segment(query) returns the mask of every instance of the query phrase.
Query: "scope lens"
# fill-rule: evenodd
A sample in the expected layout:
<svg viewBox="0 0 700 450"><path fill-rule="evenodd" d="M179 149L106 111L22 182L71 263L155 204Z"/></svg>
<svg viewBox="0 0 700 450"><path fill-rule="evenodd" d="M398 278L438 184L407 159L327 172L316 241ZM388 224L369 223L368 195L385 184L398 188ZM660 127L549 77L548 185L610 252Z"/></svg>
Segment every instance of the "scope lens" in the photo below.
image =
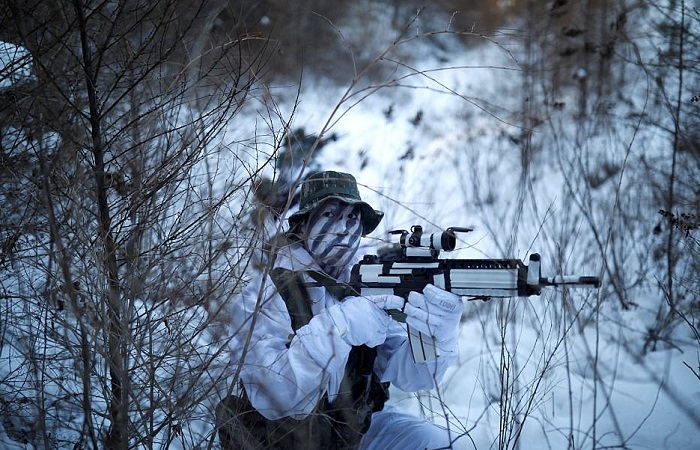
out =
<svg viewBox="0 0 700 450"><path fill-rule="evenodd" d="M452 233L446 231L442 233L440 241L441 249L448 251L454 250L456 246L456 236Z"/></svg>

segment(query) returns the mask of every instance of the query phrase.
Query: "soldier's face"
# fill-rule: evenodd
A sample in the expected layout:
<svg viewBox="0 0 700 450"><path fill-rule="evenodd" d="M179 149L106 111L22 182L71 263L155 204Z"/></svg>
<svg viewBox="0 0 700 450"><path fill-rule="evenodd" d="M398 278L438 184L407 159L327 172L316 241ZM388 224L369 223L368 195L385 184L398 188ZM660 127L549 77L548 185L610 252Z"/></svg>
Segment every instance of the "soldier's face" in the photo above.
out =
<svg viewBox="0 0 700 450"><path fill-rule="evenodd" d="M341 201L332 199L323 203L310 213L304 228L304 242L307 250L322 267L343 267L348 264L358 250L362 233L361 209L357 206L350 205Z"/></svg>

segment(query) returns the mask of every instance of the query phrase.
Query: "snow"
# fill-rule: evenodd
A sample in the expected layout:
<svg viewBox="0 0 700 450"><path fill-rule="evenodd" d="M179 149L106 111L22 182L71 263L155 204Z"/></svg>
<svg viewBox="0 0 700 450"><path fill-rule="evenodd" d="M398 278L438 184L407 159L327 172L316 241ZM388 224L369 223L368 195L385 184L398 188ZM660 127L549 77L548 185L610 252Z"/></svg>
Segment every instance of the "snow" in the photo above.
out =
<svg viewBox="0 0 700 450"><path fill-rule="evenodd" d="M29 53L25 48L11 44L6 42L0 41L0 88L8 87L14 83L24 80L31 76L30 66L31 64Z"/></svg>

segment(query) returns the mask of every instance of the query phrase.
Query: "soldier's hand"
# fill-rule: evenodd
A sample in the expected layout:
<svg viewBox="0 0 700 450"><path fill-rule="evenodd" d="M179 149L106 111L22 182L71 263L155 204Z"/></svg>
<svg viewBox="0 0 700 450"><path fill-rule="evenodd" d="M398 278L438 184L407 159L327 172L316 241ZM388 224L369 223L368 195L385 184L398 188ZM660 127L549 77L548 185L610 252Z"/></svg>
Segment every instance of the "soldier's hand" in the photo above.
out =
<svg viewBox="0 0 700 450"><path fill-rule="evenodd" d="M370 347L374 347L385 342L387 330L392 320L385 310L390 309L401 309L404 303L403 298L393 295L379 295L377 296L369 296L347 297L337 305L331 306L328 310L341 336L351 345L366 345Z"/></svg>
<svg viewBox="0 0 700 450"><path fill-rule="evenodd" d="M438 343L445 343L455 341L458 336L460 319L463 311L463 305L459 296L432 285L427 285L424 289L422 294L417 292L411 292L404 308L407 317L406 321L408 325L423 333L434 337Z"/></svg>

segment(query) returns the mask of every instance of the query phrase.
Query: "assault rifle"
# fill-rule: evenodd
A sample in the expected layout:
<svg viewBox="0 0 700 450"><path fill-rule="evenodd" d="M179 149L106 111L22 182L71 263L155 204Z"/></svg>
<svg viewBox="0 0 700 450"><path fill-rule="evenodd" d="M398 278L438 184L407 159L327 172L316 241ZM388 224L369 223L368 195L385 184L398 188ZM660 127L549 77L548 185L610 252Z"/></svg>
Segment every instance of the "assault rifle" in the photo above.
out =
<svg viewBox="0 0 700 450"><path fill-rule="evenodd" d="M451 251L456 249L456 232L471 232L472 228L452 227L443 232L427 234L420 225L414 225L410 230L394 230L390 234L399 235L399 247L393 256L366 255L352 270L350 285L361 295L395 294L406 299L411 291L421 292L427 284L431 284L471 300L488 300L494 298L521 297L541 294L541 288L562 286L600 288L600 279L594 276L570 276L560 275L549 277L541 276L541 256L536 253L530 254L528 266L518 259L439 259L440 250ZM415 360L419 362L433 359L439 355L433 340L408 329ZM405 321L405 313L392 309L389 313L397 321Z"/></svg>

